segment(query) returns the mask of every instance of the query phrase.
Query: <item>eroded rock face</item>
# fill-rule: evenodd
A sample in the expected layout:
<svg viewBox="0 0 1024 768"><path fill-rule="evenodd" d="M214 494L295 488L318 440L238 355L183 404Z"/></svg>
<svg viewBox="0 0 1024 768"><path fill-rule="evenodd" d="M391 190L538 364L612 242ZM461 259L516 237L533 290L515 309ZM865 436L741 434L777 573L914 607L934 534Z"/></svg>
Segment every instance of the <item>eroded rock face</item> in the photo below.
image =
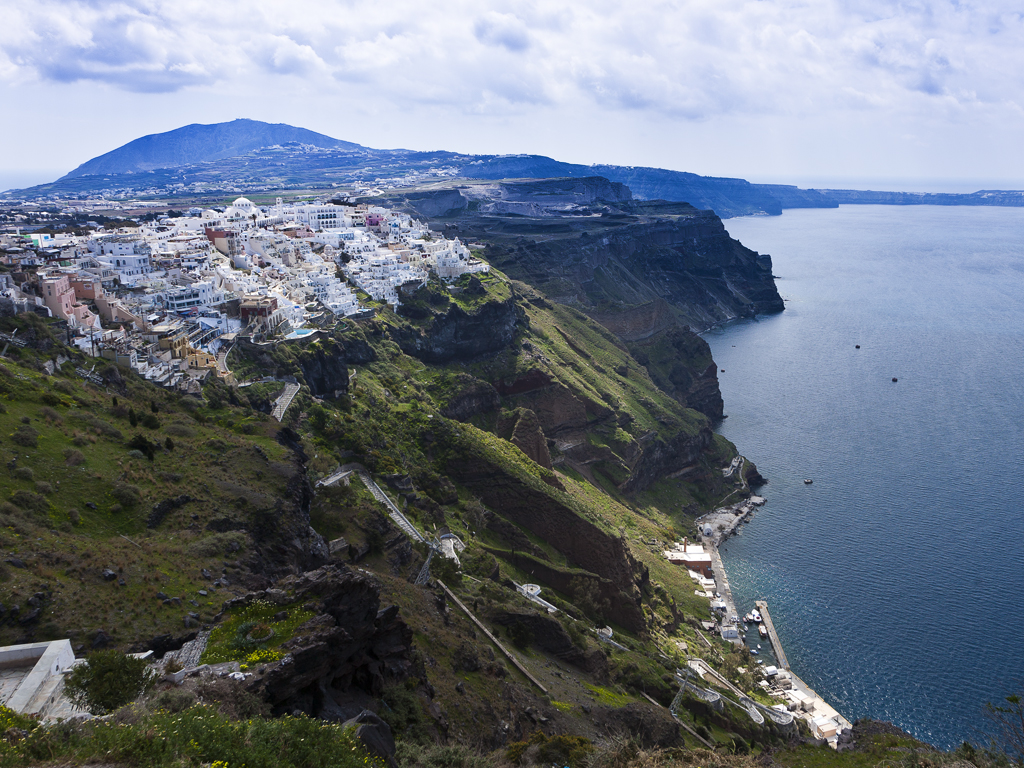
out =
<svg viewBox="0 0 1024 768"><path fill-rule="evenodd" d="M401 618L396 606L380 609L379 585L368 576L339 565L331 565L278 581L274 590L252 593L225 603L226 608L244 605L254 600L271 600L284 606L313 606L316 616L298 628L294 636L281 648L288 653L283 659L267 666L264 672L249 683L249 689L269 703L276 714L300 711L311 716L341 721L358 716L368 699L381 696L386 681L405 679L411 666L412 631Z"/></svg>
<svg viewBox="0 0 1024 768"><path fill-rule="evenodd" d="M464 454L450 460L446 472L467 487L493 510L499 510L503 517L545 540L568 558L575 565L601 577L608 582L610 593L608 616L610 620L634 631L644 632L646 627L640 604L641 588L648 578L647 569L632 557L625 542L609 535L575 513L566 498L564 502L558 491L544 492L528 484L483 456Z"/></svg>
<svg viewBox="0 0 1024 768"><path fill-rule="evenodd" d="M502 611L488 617L497 625L507 627L517 624L522 624L529 628L535 645L558 659L586 671L599 673L607 671L607 660L598 648L585 651L574 645L570 637L560 622L553 618L532 612Z"/></svg>
<svg viewBox="0 0 1024 768"><path fill-rule="evenodd" d="M705 424L694 434L680 432L668 439L656 438L646 443L628 478L621 486L622 490L627 493L637 493L645 489L663 476L685 469L698 463L702 453L711 443L713 435L709 425Z"/></svg>
<svg viewBox="0 0 1024 768"><path fill-rule="evenodd" d="M335 398L348 393L349 365L369 363L376 358L374 351L364 340L352 341L341 344L333 338L318 342L314 341L306 344L298 356L298 362L311 393L317 397Z"/></svg>
<svg viewBox="0 0 1024 768"><path fill-rule="evenodd" d="M538 464L550 470L552 466L551 458L546 438L536 414L531 409L521 408L513 412L509 418L501 419L498 424L497 433L508 440L517 447L528 457Z"/></svg>
<svg viewBox="0 0 1024 768"><path fill-rule="evenodd" d="M447 418L465 421L478 414L487 413L497 410L500 405L500 396L493 386L481 380L466 374L460 374L455 379L440 412Z"/></svg>
<svg viewBox="0 0 1024 768"><path fill-rule="evenodd" d="M431 364L439 364L460 360L467 360L501 350L511 342L520 323L525 322L525 316L514 300L510 299L505 301L490 301L471 313L452 303L445 314L436 316L425 330L408 327L391 330L392 336L405 353Z"/></svg>

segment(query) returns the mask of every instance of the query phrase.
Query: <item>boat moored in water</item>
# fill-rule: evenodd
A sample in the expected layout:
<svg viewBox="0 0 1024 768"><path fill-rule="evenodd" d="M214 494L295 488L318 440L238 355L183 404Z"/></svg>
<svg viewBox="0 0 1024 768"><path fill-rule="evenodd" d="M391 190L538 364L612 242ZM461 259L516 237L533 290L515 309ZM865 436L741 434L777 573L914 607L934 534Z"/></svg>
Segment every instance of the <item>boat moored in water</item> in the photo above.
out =
<svg viewBox="0 0 1024 768"><path fill-rule="evenodd" d="M759 633L762 638L763 638L767 637L768 633L767 629L766 628L763 624L760 624L758 630L759 628Z"/></svg>

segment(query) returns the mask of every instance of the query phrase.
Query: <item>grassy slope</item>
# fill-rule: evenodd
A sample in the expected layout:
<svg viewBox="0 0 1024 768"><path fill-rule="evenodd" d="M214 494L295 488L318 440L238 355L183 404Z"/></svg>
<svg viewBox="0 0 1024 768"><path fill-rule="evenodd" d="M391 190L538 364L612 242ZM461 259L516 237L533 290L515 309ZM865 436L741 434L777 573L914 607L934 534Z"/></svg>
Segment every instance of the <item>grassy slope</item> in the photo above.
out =
<svg viewBox="0 0 1024 768"><path fill-rule="evenodd" d="M245 533L205 533L208 520L270 510L296 472L291 453L273 439L279 427L246 404L275 395L254 389L233 394L213 385L203 402L167 394L125 373L128 391L116 395L71 376L46 377L36 369L42 357L26 349L22 362L0 361L6 413L0 415L1 434L12 435L26 417L37 434L37 448L17 447L18 466L32 469L32 480L0 477L4 499L22 491L37 492L36 482L50 483L43 512L4 507L3 546L9 558L21 558L28 568L7 567L0 598L8 607L39 591L52 591L34 638L67 634L87 644L90 630L103 627L122 646L165 632L181 633L183 613L194 609L210 619L228 593L242 591L233 569L228 574L234 587L200 599L201 567L219 574L226 563L248 556L253 544ZM537 699L560 729L590 733L582 707L642 700L642 689L662 699L674 693L670 671L681 662L677 642L716 663L730 650L721 643L707 650L688 625L675 620L670 605L690 617L707 613L706 600L694 598L692 581L660 556L661 543L688 529L691 520L679 512L680 498L712 497L725 489L687 484L656 485L638 499L624 498L606 476L599 488L568 470L559 473L564 492L543 482L553 474L535 464L511 444L474 425L449 422L439 415L435 395L455 369L492 381L540 366L573 393L629 415L625 428L598 423L587 438L624 458L632 441L652 430L689 432L700 428L704 417L684 409L657 388L615 339L570 308L524 305L531 322L511 350L465 366L431 367L403 354L387 337L386 326L404 321L387 313L357 332L371 341L379 359L360 367L348 399L321 403L301 394L285 420L302 435L311 481L345 460L359 459L376 472L408 472L420 489L429 493L452 449L477 452L539 492L551 494L611 535L624 535L634 557L649 568L653 583L643 598L651 632L645 637L617 634L630 651L609 651L610 680L591 678L575 669L571 675L555 675L559 663L533 648L520 654L551 690L550 701ZM432 660L428 674L456 731L470 732L480 714L491 710L512 680L521 692L531 687L512 669L506 678L489 671L456 672L452 656L461 644L483 642L468 620L453 609L445 622L431 597L397 577L383 552L361 563L382 575L385 601L396 602L416 633L416 648ZM366 520L378 512L373 500L356 482L349 490L319 493L310 513L316 529L330 539L341 534L357 546L368 539ZM478 501L461 489L458 501L443 508L443 521L471 545L463 558L468 562L484 553L481 544L502 545L492 537L471 538ZM464 580L458 588L468 604L480 603L482 616L503 606L529 610L529 605L511 589ZM197 497L152 531L144 523L154 503L184 493ZM171 436L174 450L157 449L153 461L130 457L126 442L138 433L161 445ZM148 413L155 400L159 428L130 427L127 409ZM708 455L709 467L722 465L732 454L731 446L717 441ZM495 274L484 282L493 298L507 298L511 287ZM115 483L135 486L139 500L126 506L115 498ZM25 637L28 627L8 622L0 631L6 643ZM409 507L409 515L424 529L433 525L430 514ZM184 607L164 608L156 592L184 598ZM501 576L527 581L527 575L502 561ZM588 621L580 621L584 646L597 647ZM102 580L101 569L118 571L126 586ZM536 545L557 564L558 552L534 537ZM517 350L524 340L540 352L528 358ZM81 463L68 467L65 451L80 451ZM453 691L459 680L467 685L466 697ZM15 446L7 436L3 445L12 456ZM571 610L569 595L554 595Z"/></svg>

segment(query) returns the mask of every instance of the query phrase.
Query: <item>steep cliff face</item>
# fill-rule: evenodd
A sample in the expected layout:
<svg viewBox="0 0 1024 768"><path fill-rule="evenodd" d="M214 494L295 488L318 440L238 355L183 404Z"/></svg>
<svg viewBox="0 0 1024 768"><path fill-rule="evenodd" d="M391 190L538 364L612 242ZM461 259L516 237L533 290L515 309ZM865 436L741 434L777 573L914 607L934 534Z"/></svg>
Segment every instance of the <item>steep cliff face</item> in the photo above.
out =
<svg viewBox="0 0 1024 768"><path fill-rule="evenodd" d="M317 334L306 339L268 344L256 344L244 338L240 339L228 361L232 368L264 375L281 377L299 376L315 397L337 398L348 392L349 366L369 363L376 359L376 353L361 331L344 333L338 332L331 335Z"/></svg>
<svg viewBox="0 0 1024 768"><path fill-rule="evenodd" d="M645 367L655 384L685 406L699 411L713 420L722 419L724 406L717 377L717 366L712 358L710 347L702 338L685 327L674 326L627 344L632 356Z"/></svg>
<svg viewBox="0 0 1024 768"><path fill-rule="evenodd" d="M654 303L655 310L667 307L674 320L700 330L727 320L784 309L772 277L770 257L758 255L730 237L720 218L710 211L699 211L683 203L629 202L592 209L601 216L566 216L555 218L504 217L467 214L457 219L457 231L489 242L485 257L512 277L530 284L555 301L572 304L613 323L613 315ZM650 318L664 325L667 318L654 312ZM642 334L642 325L630 332Z"/></svg>
<svg viewBox="0 0 1024 768"><path fill-rule="evenodd" d="M390 330L392 337L405 353L428 363L441 364L459 360L466 360L501 350L511 342L517 329L524 318L515 301L510 299L503 301L489 301L470 312L453 303L444 314L436 315L425 328L406 326Z"/></svg>
<svg viewBox="0 0 1024 768"><path fill-rule="evenodd" d="M701 455L711 444L713 434L709 426L705 425L695 434L682 431L666 438L656 437L643 443L643 449L631 469L629 476L621 487L625 493L635 493L643 490L666 475L694 466L699 462Z"/></svg>
<svg viewBox="0 0 1024 768"><path fill-rule="evenodd" d="M498 510L503 517L539 537L559 551L575 565L610 582L614 599L610 600L609 619L636 632L646 632L641 604L641 591L648 578L646 567L636 561L623 540L610 535L579 515L567 495L531 480L528 474L516 471L496 453L466 443L453 431L448 438L454 451L446 467L447 474L475 494L491 509Z"/></svg>

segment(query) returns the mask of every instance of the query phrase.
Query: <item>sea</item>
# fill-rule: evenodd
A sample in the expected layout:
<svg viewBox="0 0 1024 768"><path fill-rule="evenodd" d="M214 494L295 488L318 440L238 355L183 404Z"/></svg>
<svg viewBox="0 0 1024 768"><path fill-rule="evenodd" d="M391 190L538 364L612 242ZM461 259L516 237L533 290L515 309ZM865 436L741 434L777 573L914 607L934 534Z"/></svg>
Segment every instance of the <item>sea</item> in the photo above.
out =
<svg viewBox="0 0 1024 768"><path fill-rule="evenodd" d="M728 232L748 247L771 256L786 311L720 327L704 334L717 361L727 417L719 428L769 481L760 491L768 501L724 548L723 556L739 611L750 611L756 598L766 600L792 669L849 720L867 717L891 722L939 748L988 741L983 705L1024 689L1024 247L1024 208L913 206L843 206L837 209L786 210L781 216L726 219Z"/></svg>

